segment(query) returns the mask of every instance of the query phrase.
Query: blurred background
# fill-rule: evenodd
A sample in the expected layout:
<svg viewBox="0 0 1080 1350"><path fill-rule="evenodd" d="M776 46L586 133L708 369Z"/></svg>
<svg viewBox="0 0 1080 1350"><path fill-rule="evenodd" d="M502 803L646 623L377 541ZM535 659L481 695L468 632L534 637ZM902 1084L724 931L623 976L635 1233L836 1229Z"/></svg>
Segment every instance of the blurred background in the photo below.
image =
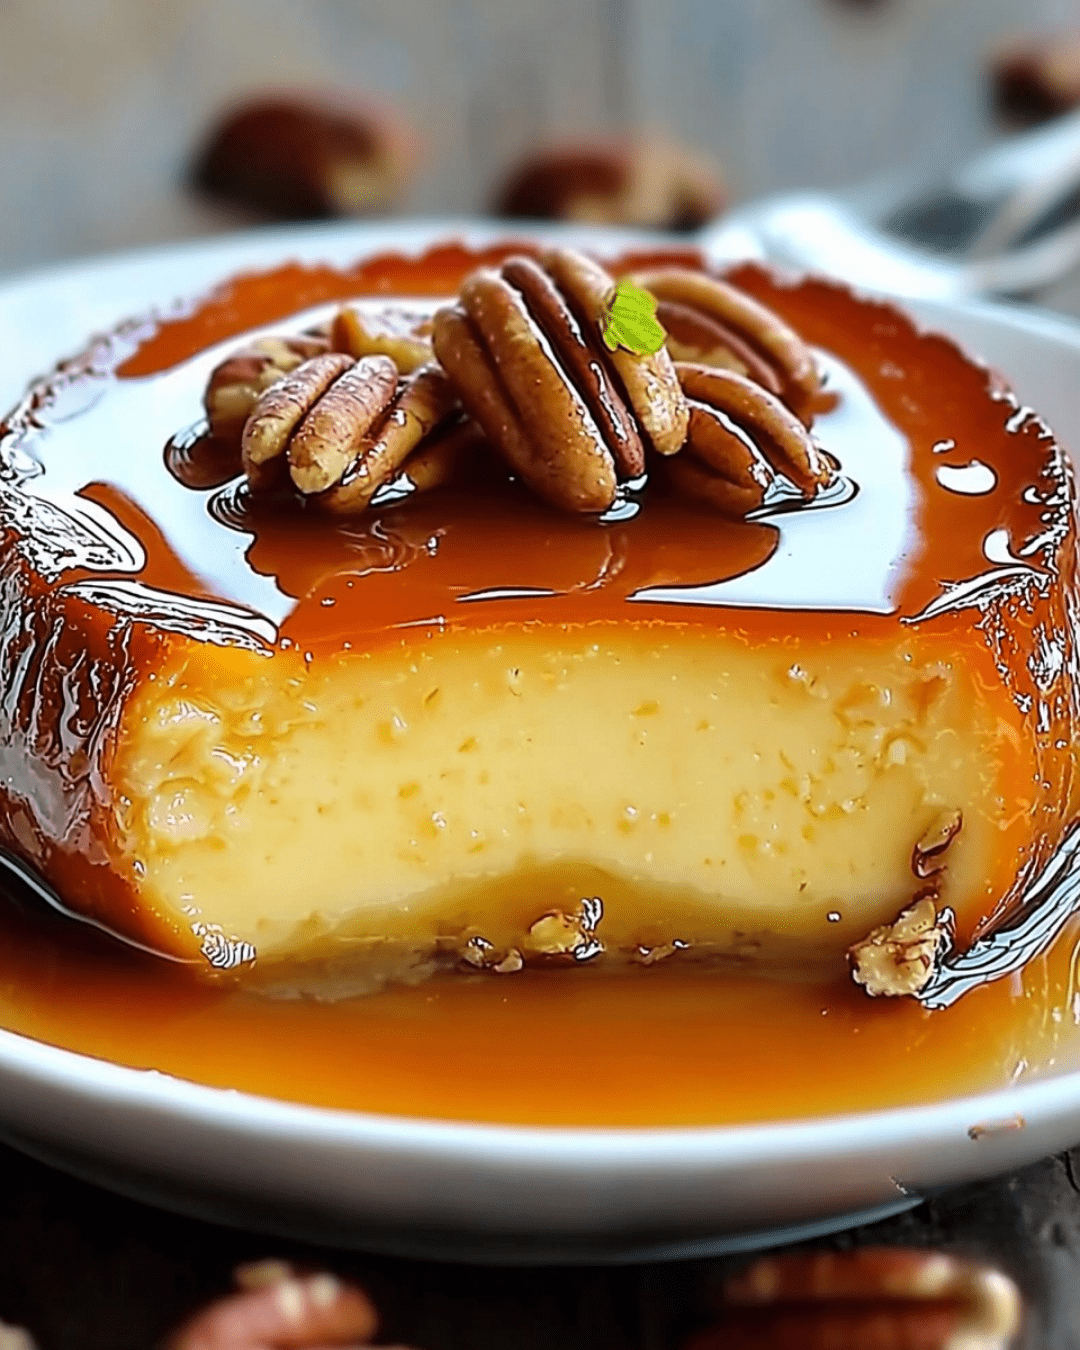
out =
<svg viewBox="0 0 1080 1350"><path fill-rule="evenodd" d="M1002 132L987 66L1003 42L1023 36L1054 36L1080 20L1079 6L1066 0L213 0L0 0L0 272L8 273L65 258L218 231L273 215L258 203L192 190L192 164L229 105L266 90L356 91L380 103L409 144L407 173L379 208L433 216L487 212L524 155L555 139L617 136L643 127L706 153L732 201L780 188L839 185L901 164L950 165ZM277 215L318 214L278 205Z"/></svg>

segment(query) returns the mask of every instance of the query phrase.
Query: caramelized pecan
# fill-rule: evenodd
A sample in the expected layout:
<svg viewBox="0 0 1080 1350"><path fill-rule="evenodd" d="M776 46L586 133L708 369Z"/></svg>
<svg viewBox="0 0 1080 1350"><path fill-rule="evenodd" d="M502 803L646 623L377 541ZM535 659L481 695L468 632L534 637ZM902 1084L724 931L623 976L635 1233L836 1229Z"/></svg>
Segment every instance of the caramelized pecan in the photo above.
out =
<svg viewBox="0 0 1080 1350"><path fill-rule="evenodd" d="M689 414L673 366L665 350L645 358L625 351L607 352L600 330L614 281L603 269L581 256L561 249L545 256L542 266L524 256L508 259L499 272L482 267L464 280L458 305L435 313L433 345L468 411L515 472L537 493L562 509L601 513L613 503L619 480L637 477L644 469L645 441L668 454L682 443Z"/></svg>
<svg viewBox="0 0 1080 1350"><path fill-rule="evenodd" d="M944 870L944 854L963 827L963 815L959 808L943 808L929 825L913 848L911 866L916 877L925 880L936 876Z"/></svg>
<svg viewBox="0 0 1080 1350"><path fill-rule="evenodd" d="M674 454L681 446L686 436L687 414L669 353L663 350L650 359L618 347L613 353L604 346L604 351L625 391L627 399L653 449L662 455ZM606 271L585 255L565 249L552 251L545 255L544 264L570 300L586 330L595 335L602 329L615 282Z"/></svg>
<svg viewBox="0 0 1080 1350"><path fill-rule="evenodd" d="M213 371L204 394L204 406L212 436L223 441L237 440L257 400L264 391L302 363L328 350L329 340L324 336L303 335L289 338L271 337L262 338L232 354Z"/></svg>
<svg viewBox="0 0 1080 1350"><path fill-rule="evenodd" d="M330 384L314 402L293 434L287 448L290 476L299 490L306 495L324 491L338 482L357 454L366 435L389 406L397 390L399 372L391 359L384 356L362 357Z"/></svg>
<svg viewBox="0 0 1080 1350"><path fill-rule="evenodd" d="M319 503L336 514L349 514L365 508L379 487L393 480L420 444L447 416L456 406L456 396L444 371L433 362L419 368L404 381L387 412L363 438L356 448L339 480L324 492ZM455 463L453 452L444 449L440 457L437 447L431 447L422 466L413 466L420 479L413 478L413 485L423 490L451 477Z"/></svg>
<svg viewBox="0 0 1080 1350"><path fill-rule="evenodd" d="M407 310L385 309L376 314L362 311L355 306L344 306L334 318L330 332L330 344L333 350L346 353L356 358L371 355L385 355L391 358L402 375L408 375L433 359L430 336L431 324L429 316L414 314Z"/></svg>
<svg viewBox="0 0 1080 1350"><path fill-rule="evenodd" d="M820 389L820 378L812 354L802 338L777 314L731 284L690 269L675 268L647 272L634 277L637 284L650 291L658 300L657 317L668 332L668 347L675 359L731 369L752 379L787 404L805 425L811 425Z"/></svg>
<svg viewBox="0 0 1080 1350"><path fill-rule="evenodd" d="M676 369L689 402L690 416L688 434L683 451L668 463L668 477L679 490L710 503L730 515L743 516L761 506L778 473L783 475L809 499L834 476L832 466L818 449L804 426L779 399L751 380L732 371L689 363L676 363Z"/></svg>
<svg viewBox="0 0 1080 1350"><path fill-rule="evenodd" d="M447 377L436 364L425 365L401 382L394 362L386 355L365 356L356 361L343 353L326 353L302 365L262 394L245 426L242 441L243 464L253 489L266 489L284 483L287 473L296 489L338 514L363 510L379 487L391 480L427 434L454 410L457 401Z"/></svg>
<svg viewBox="0 0 1080 1350"><path fill-rule="evenodd" d="M893 922L876 928L849 949L853 979L871 996L908 996L918 994L933 976L941 953L947 947L951 934L951 925L945 912L939 914L932 896L924 896L900 913Z"/></svg>
<svg viewBox="0 0 1080 1350"><path fill-rule="evenodd" d="M292 372L274 383L259 396L243 428L241 447L244 468L254 488L275 485L283 476L274 470L284 469L284 454L294 431L333 382L352 368L354 362L347 355L326 352L300 365Z"/></svg>

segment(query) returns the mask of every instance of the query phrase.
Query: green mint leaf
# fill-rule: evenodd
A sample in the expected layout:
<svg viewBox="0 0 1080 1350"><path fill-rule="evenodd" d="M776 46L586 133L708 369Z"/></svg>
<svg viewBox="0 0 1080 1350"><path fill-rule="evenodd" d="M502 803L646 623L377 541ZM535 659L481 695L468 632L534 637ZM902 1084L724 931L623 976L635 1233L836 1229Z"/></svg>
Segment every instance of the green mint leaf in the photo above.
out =
<svg viewBox="0 0 1080 1350"><path fill-rule="evenodd" d="M657 301L649 292L636 286L628 277L618 280L614 294L609 302L603 334L605 345L613 351L620 347L640 356L655 354L665 344L666 332L655 316Z"/></svg>

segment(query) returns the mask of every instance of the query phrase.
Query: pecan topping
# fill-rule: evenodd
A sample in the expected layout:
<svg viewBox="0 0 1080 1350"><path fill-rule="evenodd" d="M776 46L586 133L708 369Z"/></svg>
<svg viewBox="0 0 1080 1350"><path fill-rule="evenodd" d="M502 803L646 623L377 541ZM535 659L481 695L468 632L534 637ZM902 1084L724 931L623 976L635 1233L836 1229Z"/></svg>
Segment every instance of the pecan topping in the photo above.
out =
<svg viewBox="0 0 1080 1350"><path fill-rule="evenodd" d="M688 412L670 359L664 351L645 357L605 350L600 325L615 281L597 265L566 250L547 255L542 266L525 257L509 258L499 273L482 267L463 283L459 305L436 312L433 345L467 409L514 471L537 493L562 509L601 513L613 503L619 480L638 476L644 468L645 438L667 454L678 448L684 438Z"/></svg>
<svg viewBox="0 0 1080 1350"><path fill-rule="evenodd" d="M917 995L930 980L940 956L947 947L951 938L951 924L947 913L938 914L933 897L925 896L900 913L892 923L878 927L849 949L853 980L865 988L870 997Z"/></svg>
<svg viewBox="0 0 1080 1350"><path fill-rule="evenodd" d="M779 399L746 377L729 370L688 363L675 364L690 407L689 431L683 451L668 463L668 475L677 489L714 505L729 515L743 516L761 506L778 473L784 476L809 499L832 478L833 468L817 448L805 427Z"/></svg>
<svg viewBox="0 0 1080 1350"><path fill-rule="evenodd" d="M941 810L914 846L911 866L915 875L921 879L932 878L944 868L943 855L962 828L963 816L959 808Z"/></svg>
<svg viewBox="0 0 1080 1350"><path fill-rule="evenodd" d="M675 268L648 272L635 277L635 282L657 297L657 317L669 334L668 347L675 359L731 369L750 378L786 403L805 425L811 425L820 389L820 377L811 352L798 334L771 310L729 283L688 269Z"/></svg>
<svg viewBox="0 0 1080 1350"><path fill-rule="evenodd" d="M267 489L284 480L286 466L293 485L305 496L319 496L320 504L341 515L364 509L378 488L391 480L423 439L456 408L456 400L446 375L434 363L423 366L401 383L395 362L383 354L355 359L342 353L326 353L307 362L266 390L257 402L245 426L242 439L243 464L253 489ZM435 476L432 464L423 465L429 479Z"/></svg>
<svg viewBox="0 0 1080 1350"><path fill-rule="evenodd" d="M352 359L342 354L326 353L301 364L291 373L270 386L258 399L243 429L241 446L244 467L254 487L266 486L278 480L272 469L281 467L283 454L294 431L329 386L353 366Z"/></svg>
<svg viewBox="0 0 1080 1350"><path fill-rule="evenodd" d="M440 487L458 484L473 478L485 467L490 468L489 447L478 427L466 419L450 424L411 453L401 466L402 485L406 490L427 491Z"/></svg>
<svg viewBox="0 0 1080 1350"><path fill-rule="evenodd" d="M399 384L397 368L387 356L363 357L332 382L310 407L288 444L287 453L292 480L303 494L310 494L324 491L338 482L358 451L361 441L390 403Z"/></svg>
<svg viewBox="0 0 1080 1350"><path fill-rule="evenodd" d="M354 306L345 306L336 315L331 326L330 343L333 350L346 353L356 358L371 355L385 355L391 358L402 375L408 375L434 358L430 339L431 321L427 315L416 315L404 310L382 312L377 315L363 313Z"/></svg>
<svg viewBox="0 0 1080 1350"><path fill-rule="evenodd" d="M990 1267L944 1253L912 1249L867 1247L846 1252L797 1252L766 1256L726 1282L722 1293L727 1314L717 1327L692 1338L687 1350L860 1350L1004 1350L1020 1327L1022 1306L1019 1293L1011 1278Z"/></svg>
<svg viewBox="0 0 1080 1350"><path fill-rule="evenodd" d="M339 481L325 492L320 503L336 514L351 513L365 508L379 487L394 479L403 465L407 466L414 488L424 490L452 480L469 457L463 441L442 443L420 451L415 463L409 458L424 439L443 421L456 405L456 399L445 373L435 363L422 366L405 380L387 413L363 439L356 449Z"/></svg>
<svg viewBox="0 0 1080 1350"><path fill-rule="evenodd" d="M651 357L641 357L620 348L610 352L604 351L622 384L629 402L653 449L662 455L674 454L681 446L686 436L687 414L669 354L664 350ZM615 282L603 268L580 253L566 249L549 252L544 259L545 266L567 295L588 332L595 334L602 330Z"/></svg>
<svg viewBox="0 0 1080 1350"><path fill-rule="evenodd" d="M212 436L227 441L238 439L257 400L264 391L302 363L327 350L330 342L325 337L304 335L292 338L265 337L232 354L213 371L204 394L204 405Z"/></svg>
<svg viewBox="0 0 1080 1350"><path fill-rule="evenodd" d="M604 947L596 932L604 914L600 897L590 897L582 900L576 909L571 913L556 909L541 915L529 928L526 943L528 950L534 954L550 957L570 956L577 961L584 961L603 952Z"/></svg>

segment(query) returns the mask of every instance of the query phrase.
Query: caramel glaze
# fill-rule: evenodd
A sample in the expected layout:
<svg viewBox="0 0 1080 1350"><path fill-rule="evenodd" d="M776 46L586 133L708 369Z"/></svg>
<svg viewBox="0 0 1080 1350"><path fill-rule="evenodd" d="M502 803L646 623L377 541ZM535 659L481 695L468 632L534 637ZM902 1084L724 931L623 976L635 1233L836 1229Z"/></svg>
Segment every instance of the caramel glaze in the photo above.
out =
<svg viewBox="0 0 1080 1350"><path fill-rule="evenodd" d="M477 255L452 244L419 258L381 257L348 272L296 266L231 281L179 318L130 325L43 381L0 427L0 588L1 842L88 915L138 937L141 920L106 852L110 804L100 771L137 673L161 664L171 643L197 641L331 657L349 643L407 642L410 630L624 624L717 628L751 642L797 638L894 642L901 624L951 640L988 691L1007 689L1008 721L1036 758L1010 803L1017 849L996 893L998 921L1054 851L1077 812L1070 743L1075 723L1075 535L1069 467L1043 425L946 338L922 333L897 311L818 280L791 284L748 265L732 279L783 314L820 352L838 398L815 430L842 461L849 490L819 508L732 524L652 487L634 518L610 523L559 516L504 481L416 498L346 521L255 506L212 464L197 491L170 474L161 447L196 416L209 369L254 327L293 332L326 304L350 297L447 295L474 265L518 251L514 245ZM873 1004L857 991L717 982L699 973L652 970L631 999L611 996L618 980L524 975L514 985L466 978L331 1006L280 1005L191 981L182 970L162 978L160 963L22 918L12 918L0 952L0 1016L6 1025L104 1057L308 1101L478 1118L623 1123L723 1120L894 1102L1003 1081L1020 1063L1052 1065L1072 986L1065 937L1022 976L1053 991L1030 1008L1009 980L978 990L945 1014L915 1078L853 1077L850 1048L861 1044L910 1064L928 1050L927 1012L915 1005ZM717 1063L705 1092L699 1074L720 1047L752 1047L732 1073ZM596 1053L571 1060L563 1053L582 1017L596 1030ZM686 254L627 257L619 270L694 260ZM272 1066L257 1051L268 1037L294 1048ZM990 1053L972 1055L990 1023L1003 1030ZM961 917L960 941L969 939L979 915Z"/></svg>
<svg viewBox="0 0 1080 1350"><path fill-rule="evenodd" d="M1080 926L1074 919L1053 948L1012 977L979 987L946 1011L930 1012L912 1000L870 1000L851 984L822 986L710 975L690 967L656 967L619 976L572 970L523 971L509 980L483 975L438 976L418 987L395 987L362 998L333 1002L275 999L187 977L185 970L100 939L84 926L28 915L0 902L0 1027L109 1061L218 1086L322 1106L436 1118L558 1126L692 1126L774 1120L916 1104L976 1093L1080 1068L1078 1018Z"/></svg>

